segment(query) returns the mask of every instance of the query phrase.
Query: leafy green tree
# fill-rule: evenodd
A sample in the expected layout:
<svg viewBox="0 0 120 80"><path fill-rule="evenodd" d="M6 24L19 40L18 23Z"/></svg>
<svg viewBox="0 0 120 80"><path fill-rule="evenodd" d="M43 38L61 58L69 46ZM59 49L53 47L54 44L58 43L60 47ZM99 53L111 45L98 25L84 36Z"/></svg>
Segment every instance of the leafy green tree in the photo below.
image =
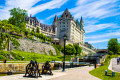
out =
<svg viewBox="0 0 120 80"><path fill-rule="evenodd" d="M52 38L50 37L46 39L51 42L52 40Z"/></svg>
<svg viewBox="0 0 120 80"><path fill-rule="evenodd" d="M14 18L10 17L8 20L8 24L9 23L13 25L16 25L16 20Z"/></svg>
<svg viewBox="0 0 120 80"><path fill-rule="evenodd" d="M14 38L11 37L8 33L4 33L0 32L0 50L2 50L6 48L6 46L8 51L9 45L9 41L12 41L12 44L16 47L18 47L20 45L18 41Z"/></svg>
<svg viewBox="0 0 120 80"><path fill-rule="evenodd" d="M74 46L76 50L76 51L75 55L79 55L77 54L81 55L80 54L82 50L82 49L79 45L75 44Z"/></svg>
<svg viewBox="0 0 120 80"><path fill-rule="evenodd" d="M36 33L40 33L39 28L37 26Z"/></svg>
<svg viewBox="0 0 120 80"><path fill-rule="evenodd" d="M35 32L34 27L33 29L32 27L32 32L36 33Z"/></svg>
<svg viewBox="0 0 120 80"><path fill-rule="evenodd" d="M108 54L110 55L112 55L115 54L111 51L110 50Z"/></svg>
<svg viewBox="0 0 120 80"><path fill-rule="evenodd" d="M120 43L118 43L119 47L118 52L119 55L120 53Z"/></svg>
<svg viewBox="0 0 120 80"><path fill-rule="evenodd" d="M69 44L65 46L65 49L66 55L72 55L76 53L75 47L73 45ZM62 51L64 54L64 48L63 46Z"/></svg>
<svg viewBox="0 0 120 80"><path fill-rule="evenodd" d="M23 29L25 30L23 31L25 36L28 37L29 31L27 29Z"/></svg>
<svg viewBox="0 0 120 80"><path fill-rule="evenodd" d="M118 53L119 47L118 40L115 38L113 38L109 40L108 45L108 51L110 52L111 50L114 54Z"/></svg>
<svg viewBox="0 0 120 80"><path fill-rule="evenodd" d="M5 19L1 21L2 23L7 24L8 24L8 20Z"/></svg>
<svg viewBox="0 0 120 80"><path fill-rule="evenodd" d="M9 23L13 24L14 25L20 27L18 28L23 28L24 27L26 22L25 19L27 16L27 11L23 9L18 8L14 8L10 10L9 9L11 17L9 19Z"/></svg>
<svg viewBox="0 0 120 80"><path fill-rule="evenodd" d="M60 55L60 52L62 48L62 46L53 44L51 45L55 48L57 55Z"/></svg>

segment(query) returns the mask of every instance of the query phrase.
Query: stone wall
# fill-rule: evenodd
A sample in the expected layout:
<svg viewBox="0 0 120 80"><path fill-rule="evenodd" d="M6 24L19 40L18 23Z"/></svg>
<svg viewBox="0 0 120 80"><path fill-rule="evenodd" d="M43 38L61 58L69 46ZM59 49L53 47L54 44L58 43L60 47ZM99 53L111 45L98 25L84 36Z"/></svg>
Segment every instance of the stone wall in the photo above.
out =
<svg viewBox="0 0 120 80"><path fill-rule="evenodd" d="M25 72L26 67L28 63L0 63L0 72L8 72L10 70L13 72ZM42 65L44 64L40 63L39 64L39 68L42 69ZM54 65L55 64L50 63L52 70L54 66Z"/></svg>
<svg viewBox="0 0 120 80"><path fill-rule="evenodd" d="M49 44L43 43L39 41L37 41L26 39L20 39L18 40L20 44L19 49L19 50L27 52L33 52L43 54L48 54L49 56L49 51L52 50L53 54L56 55L56 51L55 51L54 47ZM15 50L16 49L10 42L10 50Z"/></svg>
<svg viewBox="0 0 120 80"><path fill-rule="evenodd" d="M78 45L82 48L83 54L85 54L96 53L94 50L90 49L87 47L80 44Z"/></svg>

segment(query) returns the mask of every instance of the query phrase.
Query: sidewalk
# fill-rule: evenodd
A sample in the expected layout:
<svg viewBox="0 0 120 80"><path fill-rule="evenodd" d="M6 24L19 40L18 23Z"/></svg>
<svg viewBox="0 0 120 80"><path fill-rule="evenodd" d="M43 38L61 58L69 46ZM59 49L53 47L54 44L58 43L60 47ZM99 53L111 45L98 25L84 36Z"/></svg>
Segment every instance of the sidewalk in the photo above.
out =
<svg viewBox="0 0 120 80"><path fill-rule="evenodd" d="M119 72L120 74L120 62L117 66L117 58L113 58L112 61L112 70L116 72Z"/></svg>
<svg viewBox="0 0 120 80"><path fill-rule="evenodd" d="M62 72L67 74L65 75L63 75L63 76L50 79L48 80L100 80L100 79L95 77L90 74L89 75L89 71L90 71L95 68L93 66L89 67L90 66L84 66L86 67L81 67L73 69L67 70L66 72Z"/></svg>
<svg viewBox="0 0 120 80"><path fill-rule="evenodd" d="M86 66L84 67L79 67L70 69L66 69L66 72L62 72L62 70L59 70L53 71L53 73L55 75L51 76L47 75L42 75L42 78L24 78L23 76L24 74L13 75L9 76L2 76L4 77L0 76L0 80L101 80L89 74L89 71L95 68L93 66L89 67L90 66Z"/></svg>

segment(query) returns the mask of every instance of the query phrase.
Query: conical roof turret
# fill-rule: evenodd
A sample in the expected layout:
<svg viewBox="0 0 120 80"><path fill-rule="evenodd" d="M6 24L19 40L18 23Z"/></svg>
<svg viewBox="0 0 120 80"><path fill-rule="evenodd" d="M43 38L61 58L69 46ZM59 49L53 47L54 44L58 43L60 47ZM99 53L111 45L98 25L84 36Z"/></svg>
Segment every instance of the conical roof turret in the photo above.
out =
<svg viewBox="0 0 120 80"><path fill-rule="evenodd" d="M54 19L53 23L54 22L58 21L58 18L56 14Z"/></svg>
<svg viewBox="0 0 120 80"><path fill-rule="evenodd" d="M70 13L67 8L66 9L61 16L60 19L63 18L73 18L71 14Z"/></svg>
<svg viewBox="0 0 120 80"><path fill-rule="evenodd" d="M82 15L81 18L80 23L84 23L83 20Z"/></svg>

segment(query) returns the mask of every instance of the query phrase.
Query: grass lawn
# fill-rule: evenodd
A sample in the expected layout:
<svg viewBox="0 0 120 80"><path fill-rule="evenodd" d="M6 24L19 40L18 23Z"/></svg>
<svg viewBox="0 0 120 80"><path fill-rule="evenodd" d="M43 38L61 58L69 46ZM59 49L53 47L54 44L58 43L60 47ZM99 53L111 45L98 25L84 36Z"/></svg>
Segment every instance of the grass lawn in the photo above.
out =
<svg viewBox="0 0 120 80"><path fill-rule="evenodd" d="M103 66L100 67L90 71L89 73L92 75L97 77L103 80L120 80L120 73L115 72L115 76L111 77L113 76L105 76L105 69L106 71L107 69L109 74L110 73L112 73L112 71L108 70L108 69L109 64L110 60L111 59L117 57L119 55L114 55L110 56L110 59L109 58L109 55L107 55L106 59ZM111 75L112 75L113 74L111 74Z"/></svg>
<svg viewBox="0 0 120 80"><path fill-rule="evenodd" d="M0 52L0 56L3 56L1 57L0 58L0 63L3 63L2 59L3 61L3 59L7 59L7 63L28 63L28 61L32 60L36 61L35 60L38 62L42 63L43 62L56 60L54 61L63 61L63 56L52 55L40 54L32 52L26 52L17 50L13 50L10 52L6 51ZM6 58L7 54L10 54L15 58L11 60L7 58ZM66 61L69 61L71 57L70 56L66 56ZM23 58L24 56L24 60Z"/></svg>

